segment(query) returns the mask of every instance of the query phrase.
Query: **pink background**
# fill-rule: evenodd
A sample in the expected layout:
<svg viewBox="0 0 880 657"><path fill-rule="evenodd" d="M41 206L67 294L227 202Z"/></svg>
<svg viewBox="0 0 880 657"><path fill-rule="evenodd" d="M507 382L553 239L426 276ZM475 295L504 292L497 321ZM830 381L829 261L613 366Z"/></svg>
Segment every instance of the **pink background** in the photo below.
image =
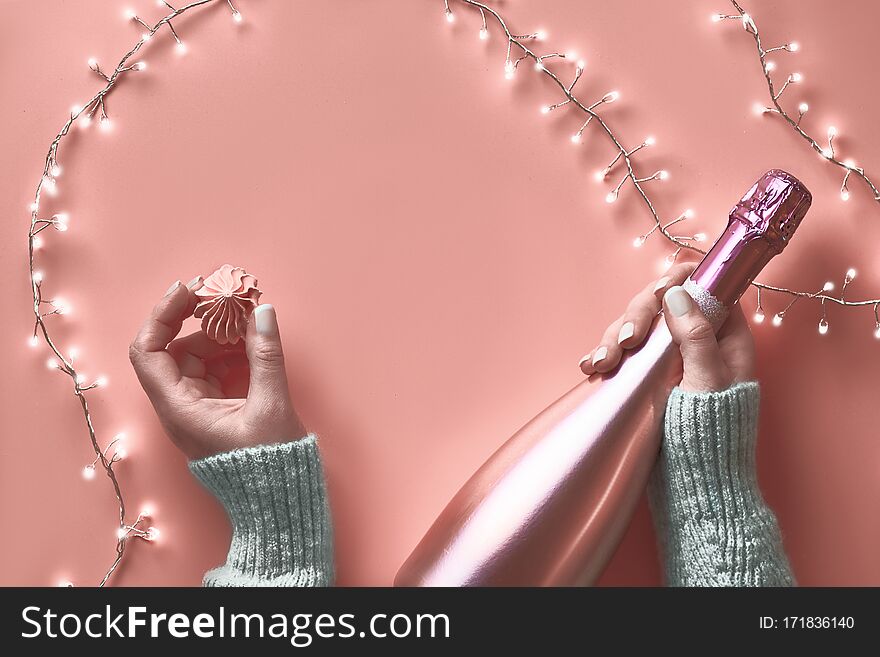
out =
<svg viewBox="0 0 880 657"><path fill-rule="evenodd" d="M174 279L188 279L226 261L252 269L279 312L296 403L308 426L321 436L336 523L338 582L349 585L389 584L397 568L453 492L505 438L580 378L576 363L636 290L657 275L667 248L654 240L637 252L630 244L649 222L628 188L614 207L591 176L613 153L594 130L578 148L568 142L578 120L561 112L542 118L537 108L559 98L527 68L511 83L503 79L503 45L496 30L487 44L477 39L478 17L460 7L454 27L443 21L441 1L296 2L239 0L245 23L236 29L223 2L176 26L190 49L178 58L164 32L144 52L150 69L125 81L108 100L114 131L76 131L63 148L58 208L71 213L69 233L48 232L42 260L47 292L67 297L75 313L51 323L62 346L79 346L83 372L107 375L111 385L91 397L101 440L126 430L132 457L117 468L132 509L151 501L164 537L158 545L135 542L115 585L192 585L225 555L229 531L222 510L189 476L182 456L167 442L127 362L126 347L145 313ZM815 289L854 265L853 299L880 293L880 211L856 180L848 205L836 195L840 177L771 117L754 117L751 106L766 96L751 41L736 24L712 25L709 14L730 8L723 0L670 3L547 0L503 5L515 30L547 29L549 49L577 48L589 62L580 90L589 97L619 88L623 99L604 114L631 146L653 133L658 145L638 159L645 174L666 167L672 179L651 188L665 218L694 207L693 229L716 235L738 195L767 167L785 167L804 179L815 195L814 208L787 254L769 267L765 281ZM26 258L27 210L46 149L74 101L84 102L100 82L85 66L89 55L111 67L139 34L116 1L4 1L0 31L0 181L0 275L4 284L5 375L0 380L0 584L96 583L112 558L115 506L106 480L83 481L80 469L93 458L68 380L45 369L46 348L27 349L30 319ZM843 312L832 306L828 336L817 336L818 305L794 309L782 328L756 327L763 395L759 457L761 484L780 520L797 579L808 585L880 584L880 452L876 379L880 357L870 309ZM830 17L825 2L748 2L771 45L797 38L803 51L775 58L783 71L801 70L806 82L785 98L812 104L804 125L819 136L836 123L842 152L880 172L879 96L872 86L880 5L863 0ZM660 576L649 515L643 503L603 584L658 584ZM129 3L151 20L161 15L153 2Z"/></svg>

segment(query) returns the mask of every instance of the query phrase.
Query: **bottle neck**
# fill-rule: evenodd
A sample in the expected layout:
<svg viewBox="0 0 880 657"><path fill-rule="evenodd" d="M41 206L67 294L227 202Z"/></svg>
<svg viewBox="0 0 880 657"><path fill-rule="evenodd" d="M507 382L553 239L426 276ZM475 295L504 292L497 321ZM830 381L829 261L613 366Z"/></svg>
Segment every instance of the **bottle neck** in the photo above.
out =
<svg viewBox="0 0 880 657"><path fill-rule="evenodd" d="M731 218L725 230L705 256L690 277L692 281L712 295L725 306L729 308L735 304L754 279L776 253L769 241L753 231L743 222Z"/></svg>

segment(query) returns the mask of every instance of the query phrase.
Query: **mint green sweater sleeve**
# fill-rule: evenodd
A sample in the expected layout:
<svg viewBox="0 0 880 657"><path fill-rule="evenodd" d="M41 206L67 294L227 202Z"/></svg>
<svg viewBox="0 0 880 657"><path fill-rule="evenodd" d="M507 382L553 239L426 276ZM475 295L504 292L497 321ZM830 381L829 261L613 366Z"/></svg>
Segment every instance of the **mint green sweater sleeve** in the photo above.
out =
<svg viewBox="0 0 880 657"><path fill-rule="evenodd" d="M795 582L783 548L777 520L763 499L756 478L755 453L760 392L758 382L743 382L720 392L690 393L675 387L668 401L665 418L665 435L660 457L649 484L650 501L663 557L667 583L672 586L792 586Z"/></svg>
<svg viewBox="0 0 880 657"><path fill-rule="evenodd" d="M190 470L224 506L232 525L232 540L226 563L206 573L203 582L205 586L327 586L333 584L334 572L332 527L322 466L315 436L311 434L297 441L241 449L190 462Z"/></svg>

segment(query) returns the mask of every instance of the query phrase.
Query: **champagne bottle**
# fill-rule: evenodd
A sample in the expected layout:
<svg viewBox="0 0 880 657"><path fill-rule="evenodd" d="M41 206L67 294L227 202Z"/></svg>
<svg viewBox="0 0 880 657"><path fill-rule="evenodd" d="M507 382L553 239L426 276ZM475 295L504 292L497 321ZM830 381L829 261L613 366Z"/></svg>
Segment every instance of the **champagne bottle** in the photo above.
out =
<svg viewBox="0 0 880 657"><path fill-rule="evenodd" d="M594 374L553 403L502 445L456 494L397 573L395 586L584 585L596 581L622 538L659 452L665 408L671 389L681 380L681 356L662 317L658 314L645 341L639 348L627 351L618 366L606 375ZM732 307L767 263L784 249L811 204L811 193L794 176L778 169L764 174L731 210L727 227L683 285L718 331Z"/></svg>

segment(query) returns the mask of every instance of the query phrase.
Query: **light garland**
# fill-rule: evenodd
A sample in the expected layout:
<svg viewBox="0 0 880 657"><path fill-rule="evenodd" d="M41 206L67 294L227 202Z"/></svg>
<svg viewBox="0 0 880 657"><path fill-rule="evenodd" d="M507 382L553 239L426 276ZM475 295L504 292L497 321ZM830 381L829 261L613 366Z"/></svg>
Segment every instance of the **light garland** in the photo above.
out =
<svg viewBox="0 0 880 657"><path fill-rule="evenodd" d="M550 78L564 95L562 101L540 107L542 115L566 107L581 114L584 120L580 128L571 138L573 144L581 144L584 132L592 122L598 125L602 133L612 144L615 154L607 166L595 174L596 181L604 182L616 167L624 169L623 175L605 196L607 203L615 203L627 182L632 186L653 220L651 229L633 240L633 247L640 248L655 232L675 248L660 264L666 268L674 264L683 249L705 254L696 244L707 239L703 232L690 235L675 234L668 229L694 216L692 210L686 210L672 220L663 221L644 183L668 179L668 172L660 170L648 175L637 174L632 156L655 143L654 137L648 137L633 148L624 147L624 139L616 133L599 113L599 107L619 100L619 92L612 91L592 102L581 101L574 93L574 87L581 80L586 64L572 52L551 52L539 55L529 45L545 40L546 32L538 31L519 35L513 33L499 11L478 0L444 0L445 16L449 24L456 20L450 5L457 2L478 11L481 19L479 39L489 39L488 18L492 19L500 28L507 42L504 75L507 80L512 80L522 61L532 61L536 71ZM758 297L754 320L761 324L765 316L761 294L773 293L789 298L788 304L774 316L772 325L780 326L787 312L798 302L805 299L819 302L822 314L817 328L820 335L828 334L827 302L847 308L873 306L874 336L880 340L880 298L855 301L846 300L842 291L855 279L855 270L850 267L844 278L845 282L839 297L829 294L835 286L828 281L819 292L804 291L756 282L750 284L757 289ZM791 122L777 102L787 87L802 80L801 74L792 74L780 90L776 91L769 74L776 65L766 66L765 54L782 50L796 52L799 46L794 43L763 51L754 21L732 0L740 13L736 16L715 14L713 20L740 19L756 40L775 109ZM862 170L849 161L838 161L833 150L833 140L837 130L830 128L826 159L846 169L842 190L848 193L846 183L851 173L863 178L873 191L877 190ZM574 63L572 82L566 84L547 64L558 61ZM798 120L794 124L801 134L817 145L798 125L808 108L802 103Z"/></svg>
<svg viewBox="0 0 880 657"><path fill-rule="evenodd" d="M710 17L713 22L734 20L741 24L744 30L753 37L771 102L770 107L757 102L753 107L756 114L775 114L783 118L793 131L808 143L813 150L829 163L843 170L843 177L840 189L841 200L846 201L851 197L848 182L851 176L859 177L871 192L874 201L880 203L880 190L866 173L864 168L857 166L853 160L838 158L833 142L838 133L836 127L832 125L827 127L827 140L824 145L810 135L800 124L809 110L809 105L805 102L799 102L797 109L797 116L793 116L780 104L780 99L789 86L803 81L803 74L796 72L789 74L782 85L777 89L772 74L776 69L776 62L767 59L768 55L775 52L795 53L800 50L799 42L791 42L778 46L764 49L762 38L754 19L736 0L730 0L736 10L736 14L715 14Z"/></svg>
<svg viewBox="0 0 880 657"><path fill-rule="evenodd" d="M43 193L54 198L58 193L57 179L63 174L59 159L59 147L75 123L83 128L88 127L97 115L100 129L112 128L105 100L121 79L131 72L144 72L148 65L143 61L131 61L162 27L166 27L180 55L188 50L171 21L192 10L217 2L228 4L234 23L242 23L243 17L231 0L196 0L177 9L165 0L158 0L157 4L170 12L152 25L142 19L132 10L126 11L126 17L144 30L136 43L120 60L112 71L102 69L96 60L88 59L88 67L106 83L90 100L71 109L69 117L50 144L30 209L30 229L28 235L29 269L33 298L34 330L28 341L29 347L38 348L41 338L51 351L46 367L68 376L72 383L72 392L79 402L95 459L81 470L86 480L94 479L99 466L111 482L118 507L115 556L97 586L105 586L122 561L128 541L133 538L154 542L160 535L159 529L149 524L154 516L151 509L143 508L132 523L126 521L126 504L114 468L126 455L124 434L118 432L102 449L94 426L87 393L108 383L104 376L91 381L74 365L78 355L75 348L69 348L66 356L53 340L47 321L51 318L69 314L73 308L61 297L44 298L44 274L37 266L37 252L46 244L42 232L50 227L60 234L69 230L70 216L59 211L48 218L41 217L40 206ZM531 60L536 71L549 77L563 93L565 100L540 108L543 115L567 106L583 115L585 121L571 139L573 144L581 143L585 130L594 122L613 146L616 154L606 167L596 173L597 182L604 182L615 168L624 168L624 175L605 196L608 203L616 202L625 184L630 184L653 219L653 228L633 240L633 247L640 247L656 232L676 248L662 261L665 267L671 266L683 250L706 253L694 244L705 241L706 234L699 232L692 235L674 234L669 229L694 216L690 209L668 221L662 220L646 188L646 183L669 178L665 169L646 175L637 175L632 156L655 143L654 137L647 137L635 147L628 148L599 113L598 108L618 101L619 92L611 90L592 102L581 101L572 91L585 71L585 62L572 52L535 53L527 44L543 41L547 36L543 30L521 35L513 34L498 11L477 0L444 0L446 20L451 23L456 20L449 3L457 1L479 11L482 20L479 35L481 41L489 38L489 16L498 24L507 39L507 54L504 70L505 79L513 79L522 61ZM795 73L777 93L769 74L775 68L765 61L765 54L779 50L796 51L796 44L763 50L754 20L733 0L739 14L735 16L715 15L716 20L739 19L755 38L776 112L782 116L829 161L847 170L841 190L848 194L846 183L852 173L862 178L874 192L878 202L877 189L864 172L849 161L839 161L833 149L834 129L829 127L828 146L823 148L800 128L800 120L809 108L801 102L798 119L793 121L777 102L787 86L801 80ZM829 281L817 292L806 292L754 282L759 297L754 320L760 324L765 318L761 297L762 291L790 296L791 302L773 316L772 324L779 326L792 306L802 299L813 299L821 304L820 335L828 332L827 301L846 307L873 306L876 338L880 338L879 299L848 302L843 295L857 274L853 268L846 273L839 298L829 295L835 286ZM546 65L559 60L575 63L573 79L568 85ZM61 585L72 586L66 579Z"/></svg>
<svg viewBox="0 0 880 657"><path fill-rule="evenodd" d="M753 38L770 99L771 106L755 102L754 111L757 115L776 114L817 153L827 162L844 170L840 190L840 199L845 202L852 198L848 183L852 175L860 178L872 194L874 201L880 202L880 191L864 169L850 159L840 159L835 149L834 140L839 134L835 125L828 125L826 133L827 141L823 144L809 134L801 124L809 109L808 102L799 101L795 117L781 105L781 98L788 88L803 81L803 75L798 72L790 73L778 90L771 74L777 69L776 63L766 57L772 53L797 53L800 49L800 43L793 41L775 47L765 48L756 22L737 0L730 0L736 14L712 14L712 22L735 21ZM819 300L822 315L818 322L818 333L825 336L829 330L826 302L833 302L845 307L873 306L874 336L880 340L880 315L878 309L880 298L857 301L847 301L843 295L856 276L856 270L850 267L846 272L839 297L828 295L835 287L832 282L826 282L822 290L814 293L800 293L785 307L774 315L772 322L773 326L780 326L788 310L801 298ZM765 317L761 302L761 289L777 292L786 290L772 286L755 284L758 289L757 309L753 318L760 324Z"/></svg>
<svg viewBox="0 0 880 657"><path fill-rule="evenodd" d="M242 16L231 0L197 0L177 9L163 0L156 3L170 12L152 25L143 20L132 10L126 10L126 17L144 30L136 43L121 59L112 71L102 69L95 59L88 59L88 67L106 83L86 104L73 106L68 118L49 146L41 178L37 185L33 202L30 207L29 254L29 267L33 298L34 330L27 343L35 349L39 344L41 337L52 353L46 362L48 369L66 374L72 382L72 392L79 402L95 459L81 470L85 480L92 480L100 468L111 481L118 508L118 524L115 535L115 556L97 586L105 586L122 561L128 542L134 537L151 543L160 537L159 529L150 525L154 512L148 508L143 508L132 523L127 521L126 504L114 466L126 457L124 434L119 432L102 448L94 426L87 393L108 383L104 376L91 380L74 365L78 354L75 348L67 349L65 354L52 338L47 322L51 317L67 315L73 310L66 301L58 297L44 298L44 273L37 268L37 253L44 245L43 231L49 228L61 233L68 231L70 219L65 212L54 213L48 218L41 218L40 207L43 193L53 197L58 193L57 178L63 173L59 161L59 147L75 123L82 128L88 127L97 115L101 129L108 130L111 126L105 100L119 82L130 73L146 71L145 61L132 61L159 30L165 26L176 43L177 53L184 54L187 48L171 22L183 14L212 3L221 2L229 5L234 23L242 23ZM64 580L60 585L73 586L72 582Z"/></svg>

